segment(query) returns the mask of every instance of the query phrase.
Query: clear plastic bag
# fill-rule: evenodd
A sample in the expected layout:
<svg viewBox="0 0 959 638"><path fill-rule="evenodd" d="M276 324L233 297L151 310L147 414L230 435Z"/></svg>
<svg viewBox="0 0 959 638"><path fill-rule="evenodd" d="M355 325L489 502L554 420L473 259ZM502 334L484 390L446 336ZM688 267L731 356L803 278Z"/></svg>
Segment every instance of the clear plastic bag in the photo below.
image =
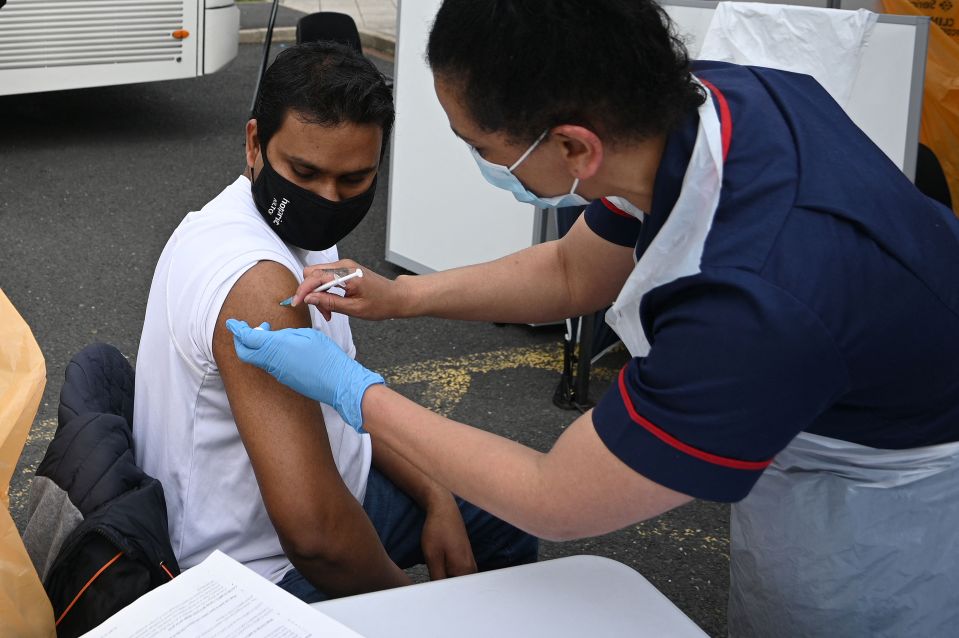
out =
<svg viewBox="0 0 959 638"><path fill-rule="evenodd" d="M775 458L746 498L732 507L730 533L730 565L729 635L738 638L774 636L866 638L955 636L959 621L959 491L959 442L904 450L877 449L803 432Z"/></svg>

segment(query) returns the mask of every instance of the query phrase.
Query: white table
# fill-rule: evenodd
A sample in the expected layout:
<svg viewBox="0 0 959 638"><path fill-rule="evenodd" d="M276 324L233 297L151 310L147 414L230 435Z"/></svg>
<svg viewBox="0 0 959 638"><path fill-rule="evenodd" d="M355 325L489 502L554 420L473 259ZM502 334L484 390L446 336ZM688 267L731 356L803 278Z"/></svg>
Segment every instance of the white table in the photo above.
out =
<svg viewBox="0 0 959 638"><path fill-rule="evenodd" d="M311 605L368 638L404 637L419 638L437 637L482 638L520 636L577 637L702 637L707 635L642 576L631 568L609 559L593 556L575 556L318 603Z"/></svg>

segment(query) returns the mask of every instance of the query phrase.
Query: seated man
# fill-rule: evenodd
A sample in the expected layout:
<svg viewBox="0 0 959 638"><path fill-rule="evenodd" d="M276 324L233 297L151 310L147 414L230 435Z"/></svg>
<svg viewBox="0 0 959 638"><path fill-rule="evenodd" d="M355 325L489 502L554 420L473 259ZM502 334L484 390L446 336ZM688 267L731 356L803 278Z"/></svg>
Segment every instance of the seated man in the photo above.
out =
<svg viewBox="0 0 959 638"><path fill-rule="evenodd" d="M282 307L277 303L295 291L305 266L337 261L336 243L357 226L372 204L383 145L393 124L392 96L381 75L366 59L339 45L313 43L281 51L265 75L252 118L246 125L246 172L201 210L186 215L162 252L153 278L137 360L134 423L136 461L164 485L172 545L182 568L190 568L217 548L308 602L410 583L402 569L425 561L434 578L534 561L537 540L446 492L385 447L352 430L333 409L292 392L261 371L238 360L225 321L229 316L280 327L312 327L325 333L353 357L355 353L347 317L337 314L326 322L312 306Z"/></svg>

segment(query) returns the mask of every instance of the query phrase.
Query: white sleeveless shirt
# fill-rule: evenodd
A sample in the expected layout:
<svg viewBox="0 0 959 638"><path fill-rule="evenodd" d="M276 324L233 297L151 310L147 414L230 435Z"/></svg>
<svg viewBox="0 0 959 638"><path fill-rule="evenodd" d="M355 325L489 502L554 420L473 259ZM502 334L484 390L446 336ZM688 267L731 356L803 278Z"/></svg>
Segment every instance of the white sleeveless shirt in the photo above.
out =
<svg viewBox="0 0 959 638"><path fill-rule="evenodd" d="M271 230L254 205L249 180L243 175L199 211L188 214L167 242L154 272L137 359L133 433L137 465L163 484L172 546L181 568L193 567L217 548L275 583L291 568L267 514L248 455L242 444L212 351L214 329L224 300L241 275L261 260L273 261L287 267L300 282L304 266L338 260L337 248L311 252L288 246ZM329 405L321 405L335 462L348 489L362 504L371 463L370 437L354 432ZM347 317L335 314L329 323L311 306L311 321L352 357L356 354Z"/></svg>

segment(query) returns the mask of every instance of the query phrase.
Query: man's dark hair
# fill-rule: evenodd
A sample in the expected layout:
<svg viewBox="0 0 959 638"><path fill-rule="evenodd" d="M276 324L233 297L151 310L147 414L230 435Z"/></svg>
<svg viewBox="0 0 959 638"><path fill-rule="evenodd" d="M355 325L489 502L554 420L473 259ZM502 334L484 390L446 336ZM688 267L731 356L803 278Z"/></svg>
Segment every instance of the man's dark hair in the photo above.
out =
<svg viewBox="0 0 959 638"><path fill-rule="evenodd" d="M383 76L370 61L346 46L331 42L311 42L293 46L279 53L264 75L252 114L257 121L257 134L262 149L266 149L269 141L282 124L288 111L294 111L299 119L307 123L333 127L343 123L376 124L383 129L384 146L394 123L394 110L392 93Z"/></svg>
<svg viewBox="0 0 959 638"><path fill-rule="evenodd" d="M687 52L662 8L652 0L445 0L437 15L429 39L427 57L434 74L459 92L468 113L484 131L505 133L514 143L530 143L545 129L562 124L578 124L591 129L607 141L640 140L671 130L684 116L704 102L705 94L691 78Z"/></svg>

